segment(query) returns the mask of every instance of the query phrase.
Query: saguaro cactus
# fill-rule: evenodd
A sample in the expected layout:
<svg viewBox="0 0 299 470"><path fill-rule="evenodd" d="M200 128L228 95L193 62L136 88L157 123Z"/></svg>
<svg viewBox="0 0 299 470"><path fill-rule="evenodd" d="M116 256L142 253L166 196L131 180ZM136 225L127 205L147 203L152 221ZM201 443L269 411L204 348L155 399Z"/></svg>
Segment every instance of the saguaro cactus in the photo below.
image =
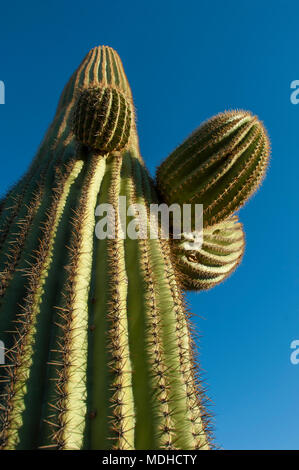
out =
<svg viewBox="0 0 299 470"><path fill-rule="evenodd" d="M145 209L148 234L150 225L150 203L161 203L160 193L167 199L166 172L159 171L159 181L164 181L159 192L147 171L139 151L131 91L117 52L108 47L97 47L90 51L64 89L53 121L26 175L9 192L1 204L0 225L0 264L1 274L0 337L6 348L6 363L2 368L0 417L0 445L2 449L209 449L212 445L208 413L205 408L204 396L198 373L189 318L182 293L181 250L158 233L158 237L122 237L123 227L130 219L122 220L119 196L126 196L126 209L133 204L142 204ZM237 264L243 248L243 236L231 240L225 230L221 238L207 232L203 235L218 264L221 256ZM95 236L99 204L110 204L114 215L114 233L105 238ZM252 117L238 116L235 120L236 128L258 126ZM255 153L255 147L245 144L246 152ZM193 280L193 287L202 288L202 283Z"/></svg>

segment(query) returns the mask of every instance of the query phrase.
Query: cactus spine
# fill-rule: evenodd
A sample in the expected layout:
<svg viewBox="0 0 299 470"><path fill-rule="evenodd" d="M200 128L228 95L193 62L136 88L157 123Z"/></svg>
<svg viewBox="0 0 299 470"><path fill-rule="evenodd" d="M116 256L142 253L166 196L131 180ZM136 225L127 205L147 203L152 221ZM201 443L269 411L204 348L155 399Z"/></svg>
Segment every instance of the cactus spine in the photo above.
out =
<svg viewBox="0 0 299 470"><path fill-rule="evenodd" d="M239 263L244 249L243 229L235 217L229 218L249 196L261 181L268 160L268 141L262 125L247 112L230 112L215 117L197 131L162 164L158 171L159 191L149 175L140 154L131 91L118 54L109 47L96 47L89 52L64 89L53 121L28 171L21 181L10 190L0 207L0 338L6 345L6 364L1 367L0 398L0 449L209 449L213 446L203 390L198 374L192 332L182 290L208 288L225 279ZM150 206L164 201L181 203L198 201L205 204L204 244L200 250L186 253L184 240L164 240L160 226L157 238L151 238ZM103 203L113 209L107 217L107 226L114 217L114 232L105 238L96 237L98 208ZM123 237L123 229L130 225L138 205L144 207L145 223L134 220L136 232L145 230L147 236ZM125 195L127 213L123 216L120 205Z"/></svg>

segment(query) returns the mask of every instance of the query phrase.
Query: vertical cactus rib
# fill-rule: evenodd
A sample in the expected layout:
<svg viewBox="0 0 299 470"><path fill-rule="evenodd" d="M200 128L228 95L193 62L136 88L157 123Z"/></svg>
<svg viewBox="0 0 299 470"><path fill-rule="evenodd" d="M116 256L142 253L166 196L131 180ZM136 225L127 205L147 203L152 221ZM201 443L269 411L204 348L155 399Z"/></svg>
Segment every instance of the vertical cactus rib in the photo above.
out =
<svg viewBox="0 0 299 470"><path fill-rule="evenodd" d="M37 445L40 447L58 448L57 444L52 439L53 429L52 422L58 422L57 415L59 410L55 407L55 399L57 402L57 393L56 382L59 375L56 366L62 366L61 357L61 347L64 330L61 323L62 314L65 303L65 288L68 277L68 273L66 267L70 265L71 261L71 254L69 251L71 236L73 227L72 225L73 217L78 209L78 202L82 193L85 189L84 186L88 169L86 162L86 154L78 149L77 158L82 161L82 169L71 187L70 192L65 204L61 223L59 224L55 239L54 252L59 254L59 256L54 257L48 272L48 276L44 288L47 295L43 297L42 309L44 318L48 317L49 324L45 336L39 338L39 344L36 344L36 350L45 347L47 353L42 358L38 357L41 361L45 370L44 386L42 393L42 410Z"/></svg>
<svg viewBox="0 0 299 470"><path fill-rule="evenodd" d="M118 88L123 89L124 85L123 76L123 74L121 74L117 60L116 54L114 52L111 48L108 48L109 60L111 64L111 75L114 79L114 83L116 88Z"/></svg>
<svg viewBox="0 0 299 470"><path fill-rule="evenodd" d="M67 268L68 274L65 289L65 306L60 308L63 321L61 326L63 334L60 346L61 360L56 386L56 399L54 405L59 411L57 421L54 425L54 434L53 439L59 449L82 449L86 424L86 387L87 361L88 301L92 261L94 226L95 222L94 213L98 193L104 175L106 163L104 157L96 154L91 157L90 167L83 185L84 189L81 195L76 213L72 222L73 228L69 251L71 261Z"/></svg>
<svg viewBox="0 0 299 470"><path fill-rule="evenodd" d="M168 396L169 389L160 330L160 313L158 309L155 293L147 240L140 238L136 240L131 240L127 237L125 241L126 262L128 277L128 301L127 305L128 313L129 337L132 365L134 371L132 382L136 413L135 440L135 449L173 448L173 426ZM132 171L132 161L135 151L131 150L123 154L122 178L123 184L121 195L127 198L127 208L136 204L144 204L141 181L136 180Z"/></svg>
<svg viewBox="0 0 299 470"><path fill-rule="evenodd" d="M118 199L120 188L120 177L121 159L118 154L110 156L107 162L107 168L98 202L100 204L109 204L114 208L115 232L110 238L102 240L96 240L96 258L95 271L93 316L94 322L93 335L93 361L92 368L94 377L92 395L92 412L96 415L91 423L91 448L113 448L127 450L134 448L134 427L135 417L132 390L132 371L128 338L127 303L127 278L124 254L124 241L120 236L120 222L118 212Z"/></svg>
<svg viewBox="0 0 299 470"><path fill-rule="evenodd" d="M28 269L26 273L29 279L29 284L27 288L27 294L24 300L23 311L18 317L15 343L10 352L12 364L8 366L7 384L4 394L4 411L2 418L1 447L7 449L14 449L19 443L19 430L23 423L24 399L26 392L27 384L35 364L32 361L33 350L36 337L39 332L36 327L44 293L43 286L53 255L53 246L57 229L70 188L82 167L82 161L69 166L69 170L59 183L54 191L52 204L48 213L44 229L44 236L41 240L35 262ZM31 403L32 413L37 414L35 407L39 407L40 403Z"/></svg>
<svg viewBox="0 0 299 470"><path fill-rule="evenodd" d="M98 82L103 85L110 86L122 92L131 105L132 114L132 122L135 123L134 108L132 94L129 84L120 59L117 53L113 49L109 47L103 46L102 51L101 61L99 65L98 74Z"/></svg>
<svg viewBox="0 0 299 470"><path fill-rule="evenodd" d="M126 87L127 81L124 73L118 66L117 59L117 55L110 47L103 46L102 49L101 61L98 70L98 81L104 85L109 85L124 92L128 89Z"/></svg>
<svg viewBox="0 0 299 470"><path fill-rule="evenodd" d="M191 425L191 432L193 443L191 448L207 450L213 448L213 436L211 422L211 415L206 406L208 402L202 383L202 379L199 374L200 369L197 356L198 346L195 341L198 336L190 319L192 315L187 308L186 302L180 287L180 282L181 274L177 269L176 262L171 251L171 246L168 241L162 238L160 233L159 241L160 245L159 249L163 255L165 263L165 277L169 285L174 304L173 308L176 319L176 323L175 330L177 334L180 369L186 389L186 395L187 409L190 415L186 415L187 419ZM148 200L158 203L157 196L154 187L150 183L147 173L144 168L140 165L143 175L143 181L145 193ZM182 432L183 420L179 418L179 436L185 435Z"/></svg>
<svg viewBox="0 0 299 470"><path fill-rule="evenodd" d="M170 384L170 402L173 408L173 419L175 423L175 445L179 448L191 449L196 448L209 448L204 431L201 414L205 414L199 405L199 396L194 387L193 373L194 363L190 353L190 335L186 315L181 296L176 280L175 272L170 260L170 250L168 242L161 238L157 240L153 239L149 240L151 248L151 257L153 265L153 274L155 281L155 286L158 302L158 306L163 312L161 319L164 349L169 372ZM137 177L142 179L147 201L151 199L152 189L147 174L138 161L135 159L135 171L142 174ZM185 389L185 394L181 391Z"/></svg>
<svg viewBox="0 0 299 470"><path fill-rule="evenodd" d="M108 258L110 258L111 268L109 283L110 299L108 306L107 316L110 324L109 329L110 349L112 360L110 367L114 377L112 385L113 393L111 400L112 404L112 415L111 426L116 435L115 439L114 448L118 449L127 450L134 449L134 424L135 419L133 395L132 394L132 371L129 346L128 341L128 333L127 310L126 306L127 298L127 276L125 268L124 249L124 243L120 236L120 226L118 206L118 197L120 189L120 180L121 158L115 157L112 163L112 170L113 178L109 193L108 200L115 210L115 237L108 240Z"/></svg>
<svg viewBox="0 0 299 470"><path fill-rule="evenodd" d="M203 418L204 410L201 409L198 391L195 386L195 380L194 376L195 366L191 351L192 351L190 329L190 325L188 325L188 318L184 306L182 296L177 286L175 272L171 264L168 260L169 254L169 246L165 241L161 240L161 248L164 255L166 274L173 298L175 319L176 323L175 329L177 341L176 346L178 350L179 360L179 370L181 375L181 379L185 387L186 399L186 407L187 413L185 417L188 421L188 426L184 429L190 433L189 448L202 449L208 449L209 447L204 427ZM177 436L179 436L183 428L181 417L177 421L177 426L180 431Z"/></svg>
<svg viewBox="0 0 299 470"><path fill-rule="evenodd" d="M94 418L89 420L90 449L110 449L112 444L111 438L113 434L110 427L112 387L111 383L112 379L112 374L109 365L112 360L111 356L108 350L109 342L107 307L109 300L109 287L108 283L110 270L110 259L107 252L108 241L106 237L103 239L95 239L94 246L93 292L90 307L92 324L90 326L91 331L90 335L91 339L90 356L90 375L92 375L90 412ZM106 170L98 197L97 206L101 204L108 204L108 191L110 187L112 178L111 171L111 161L107 160Z"/></svg>

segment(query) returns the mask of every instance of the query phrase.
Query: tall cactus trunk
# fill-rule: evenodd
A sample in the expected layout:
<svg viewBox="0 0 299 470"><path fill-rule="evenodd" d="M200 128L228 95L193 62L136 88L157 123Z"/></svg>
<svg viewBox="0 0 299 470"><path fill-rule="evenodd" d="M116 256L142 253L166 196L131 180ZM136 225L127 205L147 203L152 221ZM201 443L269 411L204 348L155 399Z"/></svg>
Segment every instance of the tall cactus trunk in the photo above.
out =
<svg viewBox="0 0 299 470"><path fill-rule="evenodd" d="M0 335L6 346L6 364L2 367L0 444L3 449L28 449L45 448L70 449L208 449L210 445L208 419L196 365L189 321L168 241L159 237L130 238L122 236L123 223L119 196L126 196L126 208L133 204L144 204L149 223L149 204L159 202L155 187L140 156L136 129L133 121L128 145L106 153L77 142L73 132L74 109L80 94L89 87L108 86L120 91L132 103L131 92L118 55L109 47L97 47L89 53L64 90L55 117L27 174L8 194L2 205L0 217L1 239L0 263L1 277ZM100 204L109 204L115 209L115 235L105 239L95 236L97 225L96 209Z"/></svg>

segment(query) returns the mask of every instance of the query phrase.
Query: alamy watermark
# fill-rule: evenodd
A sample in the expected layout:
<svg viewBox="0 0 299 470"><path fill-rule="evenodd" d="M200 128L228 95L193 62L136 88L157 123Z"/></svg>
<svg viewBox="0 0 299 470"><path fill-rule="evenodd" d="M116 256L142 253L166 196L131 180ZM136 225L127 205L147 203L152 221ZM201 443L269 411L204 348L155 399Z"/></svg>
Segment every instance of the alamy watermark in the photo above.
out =
<svg viewBox="0 0 299 470"><path fill-rule="evenodd" d="M0 104L5 104L5 86L4 82L0 80Z"/></svg>
<svg viewBox="0 0 299 470"><path fill-rule="evenodd" d="M295 105L299 103L299 80L293 80L290 85L290 88L295 91L293 91L291 92L290 99L291 103Z"/></svg>
<svg viewBox="0 0 299 470"><path fill-rule="evenodd" d="M294 350L291 354L290 356L290 360L293 365L298 365L299 363L299 340L293 340L290 345L290 348Z"/></svg>
<svg viewBox="0 0 299 470"><path fill-rule="evenodd" d="M0 340L0 365L4 365L5 363L5 347L4 342Z"/></svg>
<svg viewBox="0 0 299 470"><path fill-rule="evenodd" d="M200 249L203 241L203 204L185 204L181 206L177 204L168 205L164 203L160 204L151 204L147 206L137 203L127 205L127 200L126 196L119 196L118 201L118 217L113 205L108 203L103 203L97 206L95 212L95 216L102 218L96 223L95 230L95 234L98 239L113 239L117 238L122 239L128 238L133 239L158 239L156 238L168 239L171 237L175 239L184 239L184 248L188 250ZM128 221L129 218L133 219Z"/></svg>

